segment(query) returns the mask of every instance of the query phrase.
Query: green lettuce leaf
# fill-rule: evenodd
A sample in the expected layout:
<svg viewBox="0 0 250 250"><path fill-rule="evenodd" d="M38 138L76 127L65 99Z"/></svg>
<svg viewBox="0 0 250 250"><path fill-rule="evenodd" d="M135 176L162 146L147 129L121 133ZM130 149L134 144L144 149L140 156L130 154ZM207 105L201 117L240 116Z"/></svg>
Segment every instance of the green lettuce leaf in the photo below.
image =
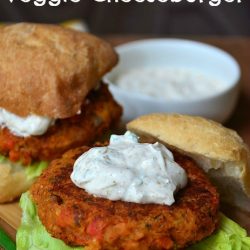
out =
<svg viewBox="0 0 250 250"><path fill-rule="evenodd" d="M25 173L28 180L33 180L40 176L44 169L47 168L48 164L48 162L42 161L41 162L37 162L29 165L25 167ZM24 167L20 162L12 162L6 157L0 154L0 163L7 163L11 165L13 169L18 170L16 171L23 169Z"/></svg>
<svg viewBox="0 0 250 250"><path fill-rule="evenodd" d="M192 246L187 249L188 250L249 250L250 248L250 237L247 237L247 233L246 230L241 227L236 223L222 214L221 215L220 226L218 230L211 236Z"/></svg>
<svg viewBox="0 0 250 250"><path fill-rule="evenodd" d="M62 241L58 239L54 238L47 232L45 228L40 221L37 214L35 204L31 200L28 193L24 193L20 200L20 205L23 211L22 221L17 233L16 240L17 250L75 250L84 250L80 247L77 248L68 246Z"/></svg>
<svg viewBox="0 0 250 250"><path fill-rule="evenodd" d="M40 221L38 217L35 205L30 198L28 192L22 195L20 202L20 205L23 211L22 222L17 234L17 250L51 250L49 249L58 250L84 250L80 247L76 248L68 246L62 241L58 239L54 238L47 232L45 228ZM247 237L247 232L236 223L231 220L222 214L221 215L221 221L219 229L211 236L200 242L186 249L189 250L250 250L250 237Z"/></svg>
<svg viewBox="0 0 250 250"><path fill-rule="evenodd" d="M26 167L25 168L25 173L27 177L29 180L34 179L40 176L44 169L46 169L48 166L48 162L42 161L41 162L35 163Z"/></svg>

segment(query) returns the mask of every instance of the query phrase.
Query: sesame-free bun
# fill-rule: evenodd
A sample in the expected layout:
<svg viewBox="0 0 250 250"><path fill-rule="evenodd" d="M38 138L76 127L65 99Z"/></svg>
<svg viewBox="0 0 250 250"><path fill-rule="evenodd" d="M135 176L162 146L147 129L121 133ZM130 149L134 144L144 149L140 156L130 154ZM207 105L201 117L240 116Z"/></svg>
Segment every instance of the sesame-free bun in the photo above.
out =
<svg viewBox="0 0 250 250"><path fill-rule="evenodd" d="M14 25L0 27L0 85L1 89L0 94L0 107L20 116L26 116L33 114L55 118L65 118L73 116L80 110L85 97L91 89L95 88L102 76L110 70L117 62L117 55L109 44L102 40L92 35L53 25L25 23L14 24Z"/></svg>
<svg viewBox="0 0 250 250"><path fill-rule="evenodd" d="M248 146L244 143L240 136L234 131L224 127L220 124L204 118L177 114L150 114L138 118L127 124L127 129L135 133L143 138L153 138L163 143L169 147L191 157L207 172L211 179L218 188L222 201L235 205L245 210L250 211L250 154Z"/></svg>
<svg viewBox="0 0 250 250"><path fill-rule="evenodd" d="M12 201L18 197L24 192L28 190L28 189L34 181L34 179L28 179L26 174L25 173L25 168L21 166L19 167L14 167L7 163L0 163L1 174L0 189L0 203L4 203Z"/></svg>

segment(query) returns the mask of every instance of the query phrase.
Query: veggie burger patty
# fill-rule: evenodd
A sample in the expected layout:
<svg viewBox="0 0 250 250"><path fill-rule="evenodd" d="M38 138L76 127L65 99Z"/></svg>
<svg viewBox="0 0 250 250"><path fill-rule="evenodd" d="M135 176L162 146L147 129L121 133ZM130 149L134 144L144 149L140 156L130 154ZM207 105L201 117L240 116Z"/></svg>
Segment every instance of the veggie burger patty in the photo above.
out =
<svg viewBox="0 0 250 250"><path fill-rule="evenodd" d="M152 204L139 204L120 201L112 201L102 198L95 197L74 185L70 179L70 175L73 169L74 162L81 154L90 149L87 147L82 147L68 152L60 159L53 161L48 169L45 170L38 180L32 187L30 191L31 199L35 202L40 220L50 234L54 237L62 240L67 244L71 246L88 246L88 249L142 249L181 249L190 245L208 236L217 228L218 222L218 217L219 197L215 188L194 161L189 158L174 152L175 160L180 166L184 168L188 176L188 184L185 188L178 192L175 198L176 202L171 206Z"/></svg>

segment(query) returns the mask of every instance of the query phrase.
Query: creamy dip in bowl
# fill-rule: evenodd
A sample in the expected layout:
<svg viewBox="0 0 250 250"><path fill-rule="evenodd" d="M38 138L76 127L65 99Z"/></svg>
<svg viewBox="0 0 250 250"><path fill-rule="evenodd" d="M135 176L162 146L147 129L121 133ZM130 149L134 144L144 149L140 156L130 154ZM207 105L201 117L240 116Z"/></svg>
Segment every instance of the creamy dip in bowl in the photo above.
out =
<svg viewBox="0 0 250 250"><path fill-rule="evenodd" d="M105 81L110 84L110 89L117 101L123 105L124 109L124 114L123 118L125 122L147 113L160 112L175 112L193 115L200 115L223 123L231 115L237 100L239 89L240 69L238 64L234 58L227 53L215 47L201 43L187 40L177 39L148 39L129 43L119 46L116 48L120 58L119 64L112 72L105 76Z"/></svg>
<svg viewBox="0 0 250 250"><path fill-rule="evenodd" d="M213 96L215 92L219 93L223 91L227 87L226 82L222 80L192 68L170 67L161 67L147 67L132 69L125 72L117 77L116 82L116 86L124 90L137 92L139 94L144 94L148 96L155 97L163 100L170 101L178 100L182 101L183 99L188 100L195 100L209 96Z"/></svg>

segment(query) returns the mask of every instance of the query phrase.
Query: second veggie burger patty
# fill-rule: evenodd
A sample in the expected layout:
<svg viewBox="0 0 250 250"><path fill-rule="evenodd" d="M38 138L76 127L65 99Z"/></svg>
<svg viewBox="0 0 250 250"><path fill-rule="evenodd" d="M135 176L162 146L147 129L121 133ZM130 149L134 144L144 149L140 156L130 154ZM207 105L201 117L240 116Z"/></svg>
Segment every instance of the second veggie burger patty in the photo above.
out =
<svg viewBox="0 0 250 250"><path fill-rule="evenodd" d="M115 101L109 91L107 85L102 83L97 90L92 90L87 97L85 102L82 106L82 110L80 114L74 116L66 119L60 119L55 122L44 135L39 136L21 137L15 136L6 128L0 128L0 153L8 157L13 161L22 161L24 165L29 164L34 161L45 160L50 161L61 156L65 152L70 149L84 145L90 145L93 143L112 127L118 123L122 112L121 108Z"/></svg>

